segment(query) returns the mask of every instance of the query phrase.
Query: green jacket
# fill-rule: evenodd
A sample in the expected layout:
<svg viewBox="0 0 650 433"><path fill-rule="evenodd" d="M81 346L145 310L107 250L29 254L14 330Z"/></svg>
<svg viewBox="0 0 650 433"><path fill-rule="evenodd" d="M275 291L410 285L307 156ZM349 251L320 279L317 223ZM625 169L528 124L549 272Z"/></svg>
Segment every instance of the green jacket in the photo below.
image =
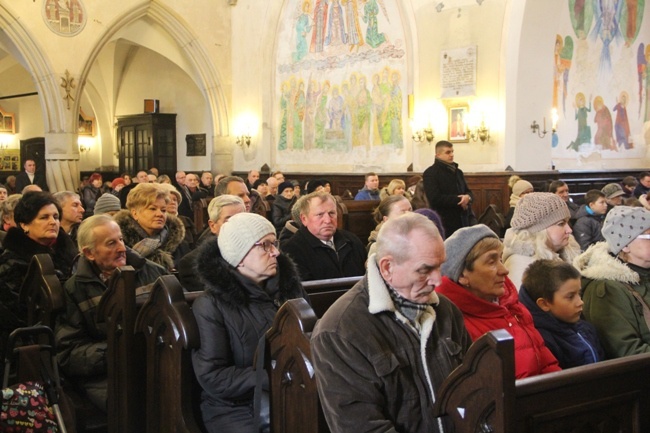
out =
<svg viewBox="0 0 650 433"><path fill-rule="evenodd" d="M581 272L583 277L582 282L584 307L583 312L584 318L595 326L608 359L643 353L650 353L650 329L643 316L643 305L632 295L631 290L637 292L646 303L650 305L650 269L644 269L624 262L608 253L606 242L598 242L574 260L574 264Z"/></svg>

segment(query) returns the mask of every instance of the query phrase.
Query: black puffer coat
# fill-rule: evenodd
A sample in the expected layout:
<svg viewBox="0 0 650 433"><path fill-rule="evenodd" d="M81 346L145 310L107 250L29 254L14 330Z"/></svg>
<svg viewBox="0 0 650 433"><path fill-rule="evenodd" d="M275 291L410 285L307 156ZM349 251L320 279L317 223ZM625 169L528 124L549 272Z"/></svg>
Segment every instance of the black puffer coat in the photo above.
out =
<svg viewBox="0 0 650 433"><path fill-rule="evenodd" d="M207 240L201 247L197 262L197 271L206 291L193 303L193 311L200 331L201 347L192 353L193 366L197 378L203 389L201 403L202 417L208 431L222 433L252 431L254 422L253 400L256 377L253 367L253 359L258 341L271 326L277 310L286 300L300 297L307 298L294 265L287 257L280 255L278 259L278 273L268 280L264 289L240 273L222 258L216 240ZM263 383L264 388L268 390L268 383Z"/></svg>

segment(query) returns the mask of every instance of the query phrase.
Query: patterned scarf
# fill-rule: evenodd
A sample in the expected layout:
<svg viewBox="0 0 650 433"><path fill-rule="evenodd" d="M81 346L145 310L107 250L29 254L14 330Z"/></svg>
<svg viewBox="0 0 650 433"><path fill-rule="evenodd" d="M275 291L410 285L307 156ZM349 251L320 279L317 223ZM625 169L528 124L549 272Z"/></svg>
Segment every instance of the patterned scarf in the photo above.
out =
<svg viewBox="0 0 650 433"><path fill-rule="evenodd" d="M390 296L394 304L398 311L402 314L408 319L412 326L416 327L417 320L422 311L425 311L430 304L422 304L413 302L405 298L398 293L395 289L388 285L389 291Z"/></svg>

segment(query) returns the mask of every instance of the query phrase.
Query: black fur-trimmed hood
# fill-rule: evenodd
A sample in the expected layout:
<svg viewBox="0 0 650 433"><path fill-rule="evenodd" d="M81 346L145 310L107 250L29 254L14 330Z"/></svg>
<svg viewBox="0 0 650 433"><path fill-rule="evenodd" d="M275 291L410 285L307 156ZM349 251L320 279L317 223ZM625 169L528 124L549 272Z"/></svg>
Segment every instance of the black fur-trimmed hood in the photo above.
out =
<svg viewBox="0 0 650 433"><path fill-rule="evenodd" d="M205 287L205 291L214 298L231 305L240 306L248 306L252 299L272 296L278 306L286 300L306 296L294 263L286 256L281 254L277 257L278 273L267 281L267 290L265 291L251 281L242 276L239 272L222 258L218 245L217 239L209 239L201 245L197 260L196 267L198 275Z"/></svg>

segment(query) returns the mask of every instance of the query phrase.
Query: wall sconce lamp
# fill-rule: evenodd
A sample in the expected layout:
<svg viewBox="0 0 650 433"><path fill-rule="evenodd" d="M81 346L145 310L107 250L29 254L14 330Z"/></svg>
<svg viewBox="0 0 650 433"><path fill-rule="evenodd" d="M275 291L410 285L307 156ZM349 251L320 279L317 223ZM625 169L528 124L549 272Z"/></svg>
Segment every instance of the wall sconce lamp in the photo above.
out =
<svg viewBox="0 0 650 433"><path fill-rule="evenodd" d="M93 143L93 139L89 137L79 137L78 140L78 148L80 153L90 152Z"/></svg>
<svg viewBox="0 0 650 433"><path fill-rule="evenodd" d="M412 139L416 142L423 142L425 139L430 145L434 139L435 137L432 129L429 125L429 127L414 131L412 135Z"/></svg>
<svg viewBox="0 0 650 433"><path fill-rule="evenodd" d="M534 119L531 125L531 132L536 133L540 138L544 138L548 131L546 129L546 120L544 116L543 123L543 130L540 131L540 126ZM557 109L553 107L552 111L552 133L554 134L556 131L558 118Z"/></svg>
<svg viewBox="0 0 650 433"><path fill-rule="evenodd" d="M480 126L478 126L473 129L468 127L467 133L471 138L475 142L480 139L483 144L487 141L490 142L490 135L489 128L485 124L484 118L481 122Z"/></svg>
<svg viewBox="0 0 650 433"><path fill-rule="evenodd" d="M236 144L241 147L245 146L244 145L244 144L248 147L250 147L251 141L251 135L241 135L236 138Z"/></svg>

